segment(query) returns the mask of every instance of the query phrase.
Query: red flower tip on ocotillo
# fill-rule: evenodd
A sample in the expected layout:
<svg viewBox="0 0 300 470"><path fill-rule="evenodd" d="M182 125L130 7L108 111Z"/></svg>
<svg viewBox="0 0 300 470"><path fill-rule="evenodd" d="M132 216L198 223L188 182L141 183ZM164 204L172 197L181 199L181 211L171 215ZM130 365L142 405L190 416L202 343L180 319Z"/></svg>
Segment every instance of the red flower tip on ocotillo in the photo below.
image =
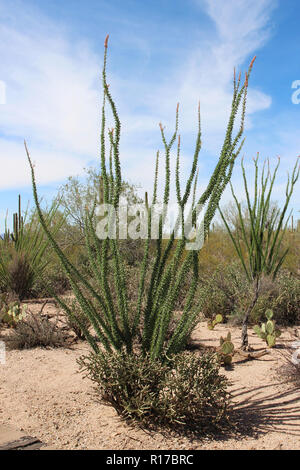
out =
<svg viewBox="0 0 300 470"><path fill-rule="evenodd" d="M176 113L178 113L179 109L179 103L177 103Z"/></svg>
<svg viewBox="0 0 300 470"><path fill-rule="evenodd" d="M109 36L108 34L105 39L104 46L106 49L108 45L108 40Z"/></svg>
<svg viewBox="0 0 300 470"><path fill-rule="evenodd" d="M239 72L238 82L239 81L240 83L241 77L241 72Z"/></svg>
<svg viewBox="0 0 300 470"><path fill-rule="evenodd" d="M256 60L256 56L254 56L250 64L249 68L251 69L253 65L255 60Z"/></svg>
<svg viewBox="0 0 300 470"><path fill-rule="evenodd" d="M159 126L161 130L162 131L163 131L163 127L161 122L160 121Z"/></svg>
<svg viewBox="0 0 300 470"><path fill-rule="evenodd" d="M245 87L248 87L248 75L246 71L245 76Z"/></svg>
<svg viewBox="0 0 300 470"><path fill-rule="evenodd" d="M180 146L180 141L181 143L180 136L180 135L178 135L178 146Z"/></svg>

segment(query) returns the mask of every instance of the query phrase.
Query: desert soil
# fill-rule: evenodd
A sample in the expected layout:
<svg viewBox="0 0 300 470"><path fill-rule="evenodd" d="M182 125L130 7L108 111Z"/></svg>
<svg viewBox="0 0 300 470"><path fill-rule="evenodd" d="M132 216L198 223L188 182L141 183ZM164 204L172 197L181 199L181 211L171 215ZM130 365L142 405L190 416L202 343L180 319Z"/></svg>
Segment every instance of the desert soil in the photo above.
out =
<svg viewBox="0 0 300 470"><path fill-rule="evenodd" d="M191 437L164 432L151 432L135 427L130 427L120 419L113 408L100 402L91 381L78 372L77 358L89 352L88 344L80 341L70 349L57 349L7 350L5 366L0 364L0 423L12 425L27 435L39 438L45 445L42 449L84 449L129 450L137 449L160 450L245 449L300 449L300 390L292 387L278 374L278 369L285 364L282 353L295 338L295 329L286 329L278 341L278 347L258 359L246 361L237 356L231 370L221 369L231 382L230 388L232 393L236 420L235 432L217 437ZM213 331L209 331L205 322L200 322L193 334L194 339L206 345L217 345L219 338L230 330L235 347L239 346L240 328L224 325L217 325ZM251 346L257 350L264 348L264 343L250 330L249 338ZM53 313L54 306L49 305L46 309Z"/></svg>

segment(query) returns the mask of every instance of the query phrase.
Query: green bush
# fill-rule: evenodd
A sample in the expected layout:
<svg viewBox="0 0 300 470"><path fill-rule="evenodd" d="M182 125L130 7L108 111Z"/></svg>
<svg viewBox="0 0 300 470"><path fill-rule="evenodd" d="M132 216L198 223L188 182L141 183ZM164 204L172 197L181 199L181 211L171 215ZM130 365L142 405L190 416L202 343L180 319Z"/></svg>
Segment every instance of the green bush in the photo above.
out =
<svg viewBox="0 0 300 470"><path fill-rule="evenodd" d="M25 298L30 291L34 282L35 273L31 265L29 257L26 253L17 251L13 246L9 246L5 257L1 259L7 261L2 264L1 274L2 286L3 290L17 296L21 300Z"/></svg>
<svg viewBox="0 0 300 470"><path fill-rule="evenodd" d="M268 290L263 294L255 310L255 318L261 319L266 308L272 309L274 314L274 318L278 324L286 326L296 324L300 322L300 280L295 277L286 271L279 272L279 274L275 282L271 283Z"/></svg>
<svg viewBox="0 0 300 470"><path fill-rule="evenodd" d="M205 301L203 306L202 311L206 318L212 319L217 314L221 314L225 320L237 325L241 324L243 319L243 315L251 294L249 286L247 282L246 277L238 263L232 263L226 266L219 266L213 274L202 279L202 285L199 291L199 295L204 297ZM260 295L250 317L250 323L253 324L264 320L264 314L267 309L272 309L274 313L274 318L277 324L284 325L292 325L297 324L300 320L300 280L295 277L285 270L281 270L275 280L266 276L261 279Z"/></svg>
<svg viewBox="0 0 300 470"><path fill-rule="evenodd" d="M69 308L69 312L66 314L67 324L71 330L75 333L76 338L80 340L86 339L84 331L89 328L89 320L84 314L78 302L74 297L72 299L65 301Z"/></svg>
<svg viewBox="0 0 300 470"><path fill-rule="evenodd" d="M219 366L215 354L208 354L200 356L189 352L183 352L173 356L165 362L157 359L151 359L149 355L143 356L135 353L129 354L123 351L112 354L104 353L97 354L93 353L86 357L81 357L79 361L82 370L86 371L88 376L97 384L97 388L103 400L112 406L123 419L132 422L138 422L148 426L154 425L180 428L184 426L199 431L204 431L226 421L229 397L226 389L228 383L226 378L219 374Z"/></svg>
<svg viewBox="0 0 300 470"><path fill-rule="evenodd" d="M37 298L51 297L53 291L57 295L61 295L65 293L70 290L70 284L68 279L65 273L59 264L52 262L52 264L47 266L43 273L44 274L37 279L36 278L33 288L31 289L31 293L30 297Z"/></svg>
<svg viewBox="0 0 300 470"><path fill-rule="evenodd" d="M12 234L6 229L3 240L0 240L0 291L9 293L21 301L33 295L33 291L37 282L42 278L47 267L51 262L51 248L48 239L46 238L42 227L37 219L36 210L28 219L28 210L22 217L21 206L21 199L19 195L19 209L18 213L14 214L14 229ZM59 214L57 204L52 204L49 210L44 211L44 216L45 222L48 228L53 234L57 234L61 227L64 221L63 214Z"/></svg>
<svg viewBox="0 0 300 470"><path fill-rule="evenodd" d="M206 299L202 308L203 315L211 320L218 314L221 314L225 322L226 321L233 316L239 316L239 312L242 312L249 295L249 286L245 275L239 266L238 261L224 266L218 266L214 273L208 275L202 278L201 285L198 295Z"/></svg>

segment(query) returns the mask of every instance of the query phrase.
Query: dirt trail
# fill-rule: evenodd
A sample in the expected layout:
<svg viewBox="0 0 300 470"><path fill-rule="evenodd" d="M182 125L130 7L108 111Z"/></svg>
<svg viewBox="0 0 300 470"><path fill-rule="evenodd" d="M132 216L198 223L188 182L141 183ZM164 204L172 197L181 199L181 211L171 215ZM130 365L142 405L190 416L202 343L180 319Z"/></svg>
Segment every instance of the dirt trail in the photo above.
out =
<svg viewBox="0 0 300 470"><path fill-rule="evenodd" d="M291 390L275 372L283 362L281 349L273 349L270 353L257 360L235 363L232 370L223 371L232 382L231 389L237 408L236 414L241 432L238 436L224 436L219 439L191 439L187 437L173 437L168 433L146 432L141 429L132 428L121 421L113 408L99 403L91 382L79 373L76 358L88 352L88 346L84 343L79 343L71 350L66 349L11 351L6 351L6 365L0 365L0 422L12 425L28 435L37 437L51 449L172 449L178 450L215 449L300 449L300 390ZM217 324L214 331L209 331L205 323L200 323L192 337L208 345L216 345L220 336L226 334L230 329L235 347L239 345L240 329ZM278 342L282 347L292 340L292 330L286 330ZM249 337L252 346L257 349L265 345L251 331Z"/></svg>

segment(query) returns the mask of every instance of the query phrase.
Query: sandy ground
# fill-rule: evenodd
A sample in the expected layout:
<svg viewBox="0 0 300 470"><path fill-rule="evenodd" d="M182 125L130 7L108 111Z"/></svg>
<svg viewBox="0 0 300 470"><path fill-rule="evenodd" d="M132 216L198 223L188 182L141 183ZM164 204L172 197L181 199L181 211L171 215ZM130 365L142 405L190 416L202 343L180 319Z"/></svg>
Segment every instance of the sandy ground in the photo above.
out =
<svg viewBox="0 0 300 470"><path fill-rule="evenodd" d="M231 370L222 370L231 382L231 390L238 420L234 435L224 435L217 438L196 438L172 435L168 432L150 432L129 426L122 422L113 408L100 403L91 381L78 372L76 358L88 352L88 346L82 342L77 344L71 349L37 349L20 351L8 350L6 354L6 365L0 365L0 422L11 425L31 436L38 437L45 445L44 449L87 449L126 450L139 449L160 450L237 449L300 449L300 390L289 387L277 373L278 368L283 364L282 350L295 338L293 329L287 329L278 341L279 347L268 354L256 360L243 362L237 358ZM231 331L234 344L238 347L240 332L239 328L217 325L213 331L209 331L205 323L200 323L193 334L193 338L207 345L217 345L219 337ZM265 344L250 331L250 343L256 349L262 348Z"/></svg>

